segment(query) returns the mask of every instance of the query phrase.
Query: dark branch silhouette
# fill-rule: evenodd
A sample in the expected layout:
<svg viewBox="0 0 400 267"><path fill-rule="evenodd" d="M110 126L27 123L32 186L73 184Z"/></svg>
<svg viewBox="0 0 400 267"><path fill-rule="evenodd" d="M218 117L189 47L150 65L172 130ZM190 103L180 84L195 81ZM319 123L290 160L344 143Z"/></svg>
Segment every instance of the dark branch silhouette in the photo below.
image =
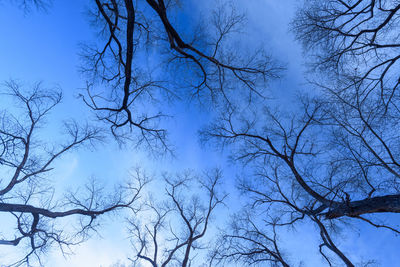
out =
<svg viewBox="0 0 400 267"><path fill-rule="evenodd" d="M201 178L196 183L192 174L186 173L175 178L168 176L164 176L166 186L165 190L166 194L165 202L157 203L150 199L147 204L149 215L151 219L147 219L142 225L137 219L131 220L130 225L131 232L133 237L132 242L137 252L136 257L131 260L137 263L146 262L153 266L165 266L178 265L183 267L192 266L197 262L192 259L198 254L194 250L207 249L207 245L202 245L201 241L210 227L211 217L214 214L217 207L223 204L225 196L219 193L221 174L219 170L215 170L206 174ZM198 188L200 194L195 194L193 190ZM146 213L146 209L141 210ZM146 219L146 214L142 216Z"/></svg>
<svg viewBox="0 0 400 267"><path fill-rule="evenodd" d="M355 99L347 99L345 95L333 94L328 100L303 98L303 106L291 115L273 112L264 107L263 115L238 115L234 109L227 110L219 120L202 133L205 140L213 139L223 146L230 144L237 148L232 155L233 161L241 161L261 169L253 179L257 181L254 185L244 183L240 189L255 197L252 208L260 208L256 205L268 205L268 216L284 218L282 212L289 216L285 224L296 224L307 219L315 223L320 230L323 243L322 247L328 248L340 258L347 266L353 266L350 260L338 248L333 242L324 224L343 218L365 221L378 228L385 228L398 234L398 227L376 222L380 213L400 213L399 173L400 169L398 163L400 152L395 144L400 137L396 130L399 122L398 110L364 101L362 105ZM260 184L268 184L264 190L258 189Z"/></svg>
<svg viewBox="0 0 400 267"><path fill-rule="evenodd" d="M399 51L400 45L397 35L399 28L400 5L397 1L379 0L343 1L339 0L331 1L317 1L311 0L305 2L304 8L300 9L293 25L293 30L304 46L307 52L313 56L310 62L318 71L322 71L327 77L323 80L338 79L342 91L355 87L362 91L363 98L369 98L379 96L380 101L386 106L392 104L399 95L398 90L400 82L398 73L400 56Z"/></svg>
<svg viewBox="0 0 400 267"><path fill-rule="evenodd" d="M99 119L109 123L111 130L117 137L124 136L123 128L138 133L139 140L151 146L157 144L167 148L165 130L159 124L163 114L160 110L153 111L155 115L150 115L149 108L151 101L155 100L163 102L167 101L163 96L181 97L189 94L181 91L190 89L190 95L201 98L208 95L215 100L222 98L228 102L241 91L246 91L250 94L260 94L258 85L270 79L276 78L280 69L261 49L251 54L235 50L228 42L230 36L238 32L244 19L242 15L238 15L232 5L222 6L202 21L212 21L208 27L216 32L198 33L195 29L188 35L172 22L177 18L173 14L180 11L173 1L151 0L137 2L130 0L95 0L96 4L92 11L92 16L106 42L100 47L84 46L82 55L86 62L81 69L101 84L88 83L86 94L81 95L85 103L97 114ZM141 56L151 56L146 52L152 49L157 52L157 59L163 67L159 80L155 80L151 74L154 70L148 70L143 67ZM103 85L106 89L102 93L97 89ZM146 103L146 107L141 109L141 103Z"/></svg>
<svg viewBox="0 0 400 267"><path fill-rule="evenodd" d="M14 228L5 233L1 233L0 245L22 246L27 245L29 249L24 258L11 265L19 266L25 263L28 265L36 260L40 263L41 254L47 251L48 247L56 245L64 252L68 248L85 240L96 226L95 219L99 216L123 208L137 210L134 205L142 188L147 182L146 178L138 173L134 176L135 182L126 186L118 188L111 196L107 196L94 180L82 191L77 191L66 196L62 200L55 196L55 191L47 181L54 178L52 172L54 163L71 150L100 141L102 137L100 130L90 126L81 127L75 122L66 123L67 142L50 147L50 140L44 141L40 136L40 131L45 125L45 118L61 100L61 93L57 91L45 90L38 84L29 92L23 91L18 83L11 81L6 84L8 89L3 95L15 100L18 107L22 108L23 112L12 112L2 111L0 119L0 162L2 177L0 181L0 213L4 216L11 216L15 220ZM81 218L78 225L69 233L60 220L66 217Z"/></svg>

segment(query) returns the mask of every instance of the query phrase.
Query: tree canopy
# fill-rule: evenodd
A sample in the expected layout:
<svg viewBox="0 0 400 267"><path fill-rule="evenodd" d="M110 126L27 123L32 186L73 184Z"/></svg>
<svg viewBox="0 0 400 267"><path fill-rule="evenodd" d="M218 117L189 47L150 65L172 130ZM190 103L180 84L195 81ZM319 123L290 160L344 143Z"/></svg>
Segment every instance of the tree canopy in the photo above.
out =
<svg viewBox="0 0 400 267"><path fill-rule="evenodd" d="M87 3L87 20L96 34L93 42L80 45L81 72L85 87L77 97L93 117L89 122L70 120L63 124L65 136L53 143L48 136L52 131L46 119L63 98L60 89L46 89L39 83L27 89L12 79L4 84L4 96L17 102L5 106L0 118L0 214L14 220L6 232L0 232L0 246L27 246L27 254L12 265L42 264L48 248L56 245L62 250L87 240L98 227L96 223L106 213L125 211L127 232L132 244L132 253L127 260L134 266L298 266L303 264L301 256L290 248L287 232L313 229L313 233L304 233L316 239L315 255L324 266L372 266L374 258L360 259L357 249L346 250L341 237L368 224L369 231L381 231L397 237L400 229L395 220L400 212L400 185L399 34L400 2L390 0L305 0L300 2L290 25L290 33L302 48L305 65L304 78L307 82L297 92L279 89L279 81L290 78L285 75L285 62L266 45L250 42L246 32L248 19L235 2L219 1L199 15L191 5L177 0L96 0ZM90 180L82 192L78 190L59 196L54 193L53 165L69 152L87 146L100 151L102 144L116 141L124 149L152 152L150 159L160 161L160 155L179 161L179 146L189 134L172 143L168 136L171 104L185 103L207 112L210 118L199 130L199 137L205 149L222 150L220 157L229 156L229 163L209 171L188 170L175 173L158 169L156 175L147 175L149 170L137 169L129 174L129 183L116 185L116 190L106 194L95 179ZM52 10L48 1L16 1L28 14L35 8ZM286 93L290 103L272 95L277 88ZM199 126L199 119L191 113L190 121ZM233 168L242 169L242 173L233 173ZM66 227L71 222L77 223L75 227ZM236 189L229 187L234 180Z"/></svg>

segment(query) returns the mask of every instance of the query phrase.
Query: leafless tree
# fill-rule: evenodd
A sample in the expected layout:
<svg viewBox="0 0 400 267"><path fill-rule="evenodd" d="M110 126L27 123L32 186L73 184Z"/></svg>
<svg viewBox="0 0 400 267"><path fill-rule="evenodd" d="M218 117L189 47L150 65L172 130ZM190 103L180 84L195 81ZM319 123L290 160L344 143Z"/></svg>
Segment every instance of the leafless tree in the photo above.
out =
<svg viewBox="0 0 400 267"><path fill-rule="evenodd" d="M267 226L281 226L296 225L305 221L314 222L321 235L321 253L331 265L329 257L324 253L324 249L328 249L337 256L348 266L353 266L350 260L335 244L328 230L343 221L350 222L360 220L379 228L385 228L397 234L400 227L379 221L385 217L381 213L400 213L399 174L398 162L400 154L397 144L400 138L398 131L399 123L399 111L392 106L387 107L374 101L362 101L347 92L337 93L330 91L323 98L312 99L303 97L303 105L290 113L274 112L267 108L253 116L247 114L240 116L232 109L225 113L220 121L209 127L203 134L206 139L213 138L224 145L233 144L236 149L232 157L235 162L241 160L256 167L256 175L240 184L240 189L251 197L250 209L259 209L269 212L264 216L275 218L261 223Z"/></svg>
<svg viewBox="0 0 400 267"><path fill-rule="evenodd" d="M255 214L255 209L247 207L232 218L232 222L229 228L223 229L214 249L210 255L210 266L223 266L230 263L238 265L240 263L250 266L260 265L264 267L266 263L272 266L289 266L279 247L274 222L268 225L271 229L264 228L260 222L260 218L264 218L265 214ZM272 232L271 236L267 235Z"/></svg>
<svg viewBox="0 0 400 267"><path fill-rule="evenodd" d="M398 31L399 31L400 5L399 1L385 0L361 0L357 1L345 0L324 1L306 0L303 8L299 10L297 17L293 24L293 30L297 37L303 44L308 54L312 55L310 62L318 71L322 71L326 77L325 81L338 78L340 82L340 90L346 90L356 87L363 92L364 97L374 97L378 96L385 106L393 103L393 98L399 96L398 89L400 83L399 74L400 45Z"/></svg>
<svg viewBox="0 0 400 267"><path fill-rule="evenodd" d="M221 98L229 101L233 91L237 94L246 86L248 94L260 93L257 85L277 76L279 69L265 52L258 50L253 53L243 52L238 39L233 38L241 29L244 17L236 12L232 5L225 4L207 16L202 17L203 25L199 28L193 27L183 28L175 22L181 16L178 1L151 0L142 1L123 0L96 0L92 12L93 24L97 25L105 43L98 47L84 46L82 55L86 62L82 70L92 77L91 81L98 81L105 89L101 93L94 82L88 83L86 94L82 95L86 104L95 111L99 119L110 123L112 132L117 136L124 135L126 127L139 131L139 141L152 144L156 141L165 148L165 130L158 124L164 115L156 109L153 114L149 116L150 102L156 99L165 103L165 98L159 98L160 95L181 96L182 89L189 88L191 97L209 96L213 99ZM152 56L147 51L152 51L163 66L157 80L150 74L154 71L145 69L142 58ZM237 41L234 46L230 43L230 39ZM140 105L143 101L147 103L144 108ZM185 26L189 26L193 21L188 22ZM211 21L210 26L204 21Z"/></svg>
<svg viewBox="0 0 400 267"><path fill-rule="evenodd" d="M351 256L341 250L334 240L338 226L347 223L365 222L377 228L384 228L398 235L400 227L384 221L385 213L400 213L399 170L399 108L398 22L400 5L397 1L371 1L367 0L351 1L315 1L309 0L299 12L293 24L293 30L304 46L307 55L311 55L309 62L317 77L312 82L318 86L317 92L312 98L301 95L302 103L277 113L272 107L274 103L268 103L269 108L253 107L254 114L241 115L238 109L228 107L220 120L204 131L205 140L212 138L224 145L231 144L237 149L231 154L234 162L241 161L254 167L254 175L239 182L239 189L251 198L247 207L258 216L241 215L232 228L225 236L222 252L217 250L214 258L220 260L238 260L255 264L260 261L286 266L288 262L280 252L276 240L277 229L312 222L321 238L320 253L330 266L335 265L335 258L347 266L354 266Z"/></svg>
<svg viewBox="0 0 400 267"><path fill-rule="evenodd" d="M164 202L154 202L151 198L147 203L147 212L144 208L141 212L148 214L142 214L143 224L138 221L136 215L134 220L130 220L130 231L133 237L132 242L137 252L136 257L131 261L137 264L146 263L152 266L193 266L205 259L201 259L195 260L198 253L194 251L208 248L202 245L202 240L207 240L206 233L209 229L212 215L216 212L216 208L222 204L225 197L218 192L220 186L221 174L219 169L205 174L203 178L195 178L192 173L187 172L182 175L178 175L173 178L169 175L165 175L166 189L165 187L166 198Z"/></svg>
<svg viewBox="0 0 400 267"><path fill-rule="evenodd" d="M62 198L52 185L53 177L53 164L65 154L70 151L86 145L90 145L101 140L102 135L99 129L91 126L80 126L74 122L65 123L66 137L63 143L52 145L50 137L45 138L44 133L40 130L46 126L45 120L53 108L60 103L62 95L59 91L43 89L41 84L35 85L33 89L29 91L22 90L17 82L8 82L6 85L8 89L1 97L15 100L15 109L10 106L10 111L2 110L0 120L0 212L3 218L11 218L13 223L3 225L5 232L0 232L0 246L27 246L27 252L23 258L10 265L17 266L25 264L29 266L34 262L41 264L41 254L46 252L50 246L58 246L64 253L70 246L83 242L97 225L97 217L103 214L123 208L128 208L136 211L134 204L139 196L141 190L147 180L139 172L135 177L135 183L117 189L113 195L107 196L94 180L83 188L67 194ZM80 218L75 227L70 227L74 218Z"/></svg>

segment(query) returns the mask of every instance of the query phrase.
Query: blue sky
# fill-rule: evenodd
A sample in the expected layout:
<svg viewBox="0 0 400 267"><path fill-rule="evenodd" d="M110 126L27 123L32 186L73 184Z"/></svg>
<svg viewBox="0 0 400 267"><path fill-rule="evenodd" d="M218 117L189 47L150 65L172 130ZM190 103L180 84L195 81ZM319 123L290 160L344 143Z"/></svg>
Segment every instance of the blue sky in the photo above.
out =
<svg viewBox="0 0 400 267"><path fill-rule="evenodd" d="M89 25L85 13L86 9L82 1L57 1L45 12L38 12L34 10L26 14L14 5L3 3L0 10L0 24L13 26L0 28L0 34L7 37L0 45L0 81L18 80L28 88L32 84L40 80L47 87L60 87L63 91L63 101L54 111L51 115L49 128L45 134L52 138L61 132L57 119L75 118L82 121L91 119L91 115L86 107L76 96L85 85L85 80L78 71L80 60L78 55L80 51L79 44L89 41L93 41L95 36L94 31ZM177 103L167 109L173 112L177 119L169 120L170 128L171 142L179 140L179 144L175 145L177 158L168 157L155 159L151 157L147 153L136 150L131 146L121 149L116 143L105 144L94 151L86 150L70 153L56 163L54 176L58 186L69 188L80 185L88 178L92 176L102 180L106 185L112 187L113 184L125 179L130 168L139 166L158 176L163 171L173 172L188 169L200 170L207 168L220 166L224 163L219 152L204 151L199 144L197 137L198 125L194 121L201 123L208 115L193 108L188 104L181 104ZM105 218L104 227L101 232L102 237L95 236L86 243L74 249L75 256L64 259L56 249L48 260L50 266L107 266L119 260L124 260L132 252L124 228L124 223L119 217L115 218ZM16 248L0 248L0 257L8 254Z"/></svg>
<svg viewBox="0 0 400 267"><path fill-rule="evenodd" d="M28 85L41 80L46 87L59 86L65 95L62 104L56 109L51 118L53 122L60 118L72 117L90 120L91 115L81 101L75 97L86 83L78 71L79 61L79 43L91 41L95 38L94 31L90 28L85 12L84 1L77 0L63 1L54 0L54 4L45 12L32 11L26 14L15 6L3 1L0 7L0 35L3 39L0 43L0 82L15 78ZM115 182L123 180L130 167L141 166L156 174L165 171L173 172L185 169L201 170L212 167L223 167L227 186L232 186L236 174L241 171L241 166L233 166L226 162L226 154L199 145L197 132L210 116L207 110L200 110L198 106L187 103L176 103L168 108L175 116L169 122L171 141L176 147L176 158L169 157L158 159L150 158L147 153L133 149L132 147L120 148L114 143L105 144L94 151L87 150L71 153L57 163L55 175L60 185L80 184L86 177L95 176L110 186ZM253 0L251 1L237 1L237 7L248 15L246 35L250 43L264 43L272 55L287 66L283 79L270 83L270 94L277 99L278 106L284 106L294 101L295 91L304 88L302 51L289 32L288 26L295 9L296 1ZM120 218L106 217L102 231L102 238L95 236L87 242L73 249L76 254L64 259L56 249L48 257L49 266L107 266L119 260L125 260L131 251ZM363 260L371 256L385 266L395 266L400 241L389 232L376 230L366 225L362 224L359 232L346 232L339 243L347 251L354 252L350 257L359 257ZM310 227L306 231L287 233L283 233L281 239L291 240L284 243L292 259L301 257L307 266L319 266L322 258L317 255L318 233ZM214 1L192 1L186 10L204 11L215 2ZM51 137L58 134L58 124L54 122L46 134ZM5 255L11 250L0 247L0 257ZM228 205L234 207L239 205L233 196ZM190 20L190 15L182 16L182 21Z"/></svg>

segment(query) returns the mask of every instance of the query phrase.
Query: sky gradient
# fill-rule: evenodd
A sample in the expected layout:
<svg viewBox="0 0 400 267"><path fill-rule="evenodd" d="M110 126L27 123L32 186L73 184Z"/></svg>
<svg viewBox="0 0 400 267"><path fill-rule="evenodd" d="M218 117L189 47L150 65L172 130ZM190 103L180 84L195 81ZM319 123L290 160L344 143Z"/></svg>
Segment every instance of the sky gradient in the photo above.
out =
<svg viewBox="0 0 400 267"><path fill-rule="evenodd" d="M70 117L89 121L93 116L76 96L85 85L85 81L78 71L80 44L95 40L95 31L89 27L84 0L55 1L47 11L32 11L26 14L19 8L4 1L0 5L0 35L3 37L0 43L0 82L15 79L28 85L41 80L45 86L51 87L56 86L63 90L63 101L51 115L48 137L57 136L60 130L57 120ZM175 117L167 122L170 130L170 140L176 149L176 157L152 158L145 152L129 147L121 148L111 140L94 150L75 151L67 155L55 165L54 175L60 188L80 184L89 177L93 176L99 178L108 186L112 187L113 183L123 180L131 167L140 166L157 176L164 171L173 172L189 169L200 171L207 168L222 167L224 171L225 182L228 190L232 189L236 177L242 170L242 166L235 166L227 160L227 152L215 151L212 147L199 145L198 130L207 123L212 114L192 103L183 103L177 102L168 107ZM254 0L250 1L238 1L237 7L247 15L246 35L250 44L265 44L267 51L286 66L283 78L270 84L271 96L277 99L278 106L285 108L295 100L295 92L305 87L303 59L300 46L295 42L288 25L294 14L297 1ZM57 249L51 252L47 260L49 266L65 267L70 266L108 266L119 261L124 262L132 253L121 216L105 216L101 230L101 237L94 235L89 241L73 248L75 254L64 258ZM388 231L375 229L362 223L359 230L347 231L337 237L338 243L348 253L350 258L358 262L374 259L382 266L396 266L400 245L400 240ZM318 232L311 226L304 231L282 233L281 239L290 258L297 262L297 258L304 260L304 266L318 266L323 262L318 253ZM191 1L185 9L200 13L205 11L215 1ZM233 208L240 205L240 198L232 196L227 204ZM10 253L10 248L0 247L0 259ZM190 19L190 15L184 14L182 22ZM396 222L396 218L388 216L390 221Z"/></svg>

